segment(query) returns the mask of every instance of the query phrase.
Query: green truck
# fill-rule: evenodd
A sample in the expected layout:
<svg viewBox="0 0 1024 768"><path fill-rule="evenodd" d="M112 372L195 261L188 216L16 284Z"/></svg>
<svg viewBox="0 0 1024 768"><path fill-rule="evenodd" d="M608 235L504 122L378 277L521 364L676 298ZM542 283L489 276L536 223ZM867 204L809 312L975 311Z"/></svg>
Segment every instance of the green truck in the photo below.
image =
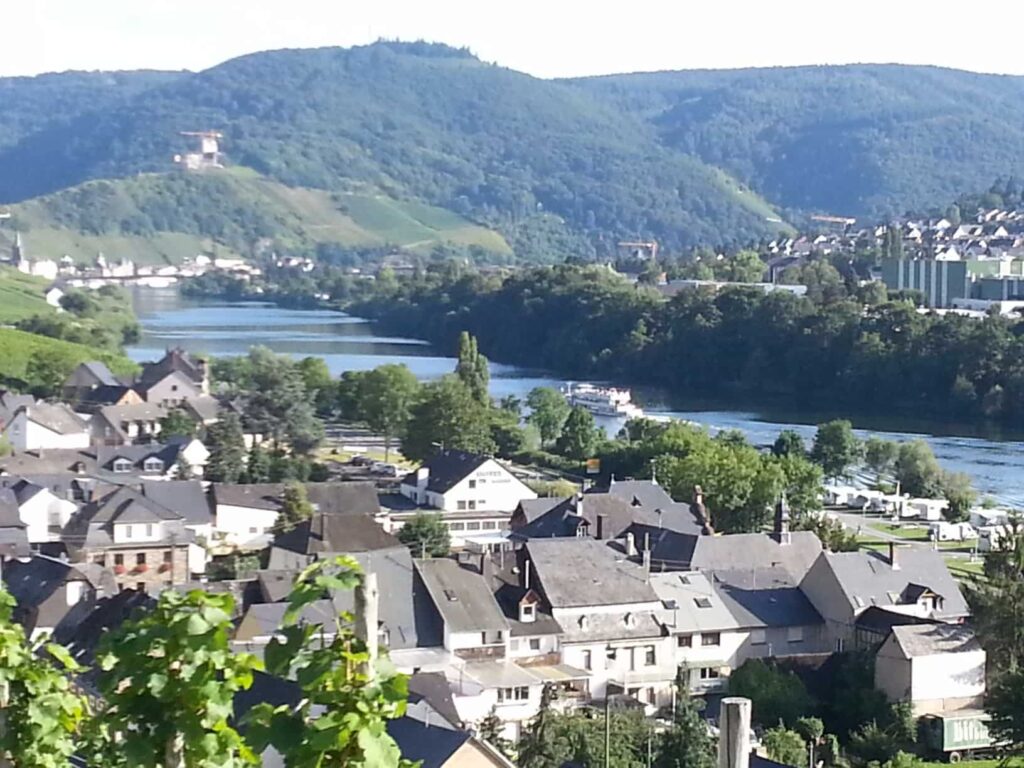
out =
<svg viewBox="0 0 1024 768"><path fill-rule="evenodd" d="M943 757L953 764L965 758L969 759L992 750L996 746L989 734L987 723L990 719L988 714L981 710L961 710L948 712L923 715L920 720L919 740L933 756Z"/></svg>

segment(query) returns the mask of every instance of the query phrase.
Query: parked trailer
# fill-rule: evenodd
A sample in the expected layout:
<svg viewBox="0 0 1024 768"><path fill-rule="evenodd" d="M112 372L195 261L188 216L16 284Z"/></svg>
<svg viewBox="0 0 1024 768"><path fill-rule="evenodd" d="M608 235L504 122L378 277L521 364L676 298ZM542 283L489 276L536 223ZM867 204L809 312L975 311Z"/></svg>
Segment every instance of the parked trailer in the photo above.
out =
<svg viewBox="0 0 1024 768"><path fill-rule="evenodd" d="M988 714L981 710L961 710L950 712L923 715L920 720L920 740L934 756L945 757L950 763L956 763L965 758L971 758L978 753L987 752L995 746L989 734L987 724L990 718Z"/></svg>

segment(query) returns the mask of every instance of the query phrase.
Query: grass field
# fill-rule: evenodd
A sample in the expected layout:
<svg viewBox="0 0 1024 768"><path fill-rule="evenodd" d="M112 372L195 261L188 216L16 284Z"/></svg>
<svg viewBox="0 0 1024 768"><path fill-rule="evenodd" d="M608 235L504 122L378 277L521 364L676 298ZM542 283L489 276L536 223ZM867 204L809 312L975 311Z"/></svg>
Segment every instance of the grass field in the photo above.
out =
<svg viewBox="0 0 1024 768"><path fill-rule="evenodd" d="M34 315L51 313L56 310L45 301L44 291L48 284L45 279L25 275L10 267L0 267L0 324L9 324Z"/></svg>
<svg viewBox="0 0 1024 768"><path fill-rule="evenodd" d="M0 377L24 380L28 363L34 354L42 350L49 350L63 357L70 367L84 361L95 360L104 361L115 374L131 374L137 370L137 366L124 356L86 346L8 328L0 328Z"/></svg>

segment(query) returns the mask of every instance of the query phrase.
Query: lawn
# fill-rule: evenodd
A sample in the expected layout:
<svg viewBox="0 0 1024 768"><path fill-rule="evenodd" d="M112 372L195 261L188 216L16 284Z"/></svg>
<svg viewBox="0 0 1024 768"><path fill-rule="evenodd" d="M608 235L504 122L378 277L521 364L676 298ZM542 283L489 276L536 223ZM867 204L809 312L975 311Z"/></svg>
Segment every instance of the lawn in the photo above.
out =
<svg viewBox="0 0 1024 768"><path fill-rule="evenodd" d="M954 577L958 579L972 579L980 577L984 579L984 562L980 559L972 562L965 558L948 558L947 556L946 561L947 568Z"/></svg>
<svg viewBox="0 0 1024 768"><path fill-rule="evenodd" d="M928 529L915 526L911 527L898 524L884 523L869 523L868 527L886 534L894 536L910 541L928 541Z"/></svg>
<svg viewBox="0 0 1024 768"><path fill-rule="evenodd" d="M29 276L9 267L0 267L0 324L10 324L34 315L52 313L55 309L46 302L44 292L48 284L45 279Z"/></svg>

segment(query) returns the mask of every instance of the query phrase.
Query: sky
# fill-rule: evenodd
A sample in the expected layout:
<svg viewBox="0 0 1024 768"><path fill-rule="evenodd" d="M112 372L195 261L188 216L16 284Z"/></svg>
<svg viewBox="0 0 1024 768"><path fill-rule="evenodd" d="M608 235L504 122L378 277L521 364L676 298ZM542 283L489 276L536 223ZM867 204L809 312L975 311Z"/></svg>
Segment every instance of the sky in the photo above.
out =
<svg viewBox="0 0 1024 768"><path fill-rule="evenodd" d="M361 45L380 38L437 41L468 47L483 59L546 78L668 69L886 62L932 64L984 72L1024 74L1024 57L1010 38L995 34L986 41L982 30L997 21L999 29L1019 29L1024 21L1024 3L1002 0L987 4L979 23L968 20L970 5L956 0L681 0L349 0L0 0L0 77L76 69L203 69L239 55L266 49ZM965 38L956 31L962 23L974 31Z"/></svg>

